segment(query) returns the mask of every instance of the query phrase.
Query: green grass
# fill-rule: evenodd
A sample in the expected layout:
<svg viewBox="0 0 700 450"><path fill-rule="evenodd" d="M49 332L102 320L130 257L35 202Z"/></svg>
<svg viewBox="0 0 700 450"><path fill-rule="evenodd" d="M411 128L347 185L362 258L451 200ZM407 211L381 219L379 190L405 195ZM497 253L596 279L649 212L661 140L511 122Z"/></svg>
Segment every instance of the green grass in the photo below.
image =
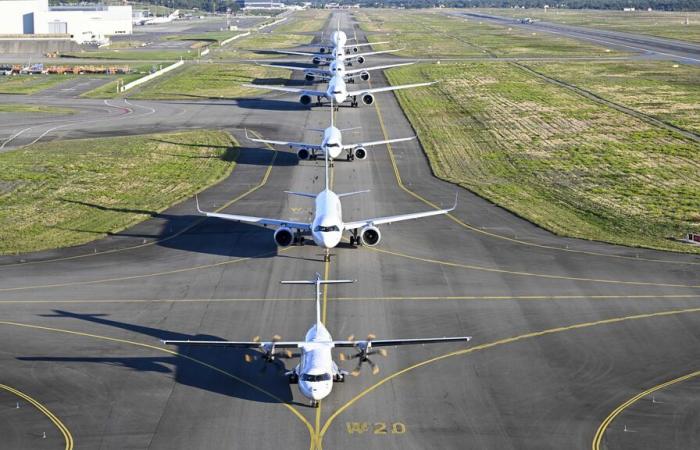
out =
<svg viewBox="0 0 700 450"><path fill-rule="evenodd" d="M696 252L700 249L673 242L666 237L679 237L688 231L700 232L700 213L697 200L700 196L700 145L544 81L508 63L485 62L475 63L419 65L388 71L391 84L401 84L428 79L443 80L434 86L417 91L396 91L401 105L418 133L434 173L441 178L457 183L558 234L636 246Z"/></svg>
<svg viewBox="0 0 700 450"><path fill-rule="evenodd" d="M565 24L640 34L644 34L688 41L700 42L700 12L642 11L628 12L604 10L583 10L551 9L546 13L541 9L516 10L512 9L478 9L484 12L495 15L518 18L530 17L534 19ZM689 23L685 24L687 18Z"/></svg>
<svg viewBox="0 0 700 450"><path fill-rule="evenodd" d="M602 62L591 64L579 62L557 63L540 63L528 62L526 65L543 74L581 87L602 97L652 116L677 126L700 134L700 67L683 65L669 61Z"/></svg>
<svg viewBox="0 0 700 450"><path fill-rule="evenodd" d="M309 9L297 12L289 19L275 28L275 33L298 33L317 32L322 31L327 22L330 12L329 10L317 9Z"/></svg>
<svg viewBox="0 0 700 450"><path fill-rule="evenodd" d="M216 131L191 131L141 136L61 141L37 144L22 149L0 154L0 166L4 167L0 175L0 254L13 254L82 244L118 231L144 220L227 176L233 170L236 145L229 134Z"/></svg>
<svg viewBox="0 0 700 450"><path fill-rule="evenodd" d="M71 108L60 107L56 106L36 105L32 104L17 104L12 103L8 104L0 104L0 113L34 113L57 114L71 114L75 113L75 110Z"/></svg>
<svg viewBox="0 0 700 450"><path fill-rule="evenodd" d="M153 68L159 69L161 66L160 62L154 62L147 64L143 64L132 68L132 73L121 75L115 77L109 82L102 85L97 88L82 94L81 97L88 98L113 98L121 96L121 93L117 92L117 88L120 83L126 84L148 75ZM166 63L162 64L163 68L171 63Z"/></svg>
<svg viewBox="0 0 700 450"><path fill-rule="evenodd" d="M231 58L242 59L258 59L279 57L279 55L258 53L258 50L265 51L275 49L279 49L290 48L308 44L313 39L313 35L308 35L286 34L274 32L275 33L255 33L250 36L233 42L216 51L213 58L227 59Z"/></svg>
<svg viewBox="0 0 700 450"><path fill-rule="evenodd" d="M201 41L204 41L218 43L227 39L234 36L243 33L240 31L214 31L212 32L208 32L196 34L189 34L168 36L165 40Z"/></svg>
<svg viewBox="0 0 700 450"><path fill-rule="evenodd" d="M243 87L242 83L248 83L257 78L266 78L279 77L281 82L289 77L289 71L281 69L276 69L247 64L228 64L202 63L200 64L190 64L170 75L165 75L161 78L145 84L143 88L130 95L130 98L149 99L179 99L196 97L211 98L230 98L262 93L262 91Z"/></svg>
<svg viewBox="0 0 700 450"><path fill-rule="evenodd" d="M27 75L5 76L0 76L0 94L32 94L52 87L58 84L78 76L79 75Z"/></svg>
<svg viewBox="0 0 700 450"><path fill-rule="evenodd" d="M377 45L376 49L403 48L398 54L411 57L530 57L553 56L610 56L617 53L603 47L574 40L568 38L529 32L516 27L508 27L481 22L476 19L464 19L437 13L405 10L398 14L394 11L380 10L366 10L355 14L363 29L368 33L369 42L389 41L389 44Z"/></svg>

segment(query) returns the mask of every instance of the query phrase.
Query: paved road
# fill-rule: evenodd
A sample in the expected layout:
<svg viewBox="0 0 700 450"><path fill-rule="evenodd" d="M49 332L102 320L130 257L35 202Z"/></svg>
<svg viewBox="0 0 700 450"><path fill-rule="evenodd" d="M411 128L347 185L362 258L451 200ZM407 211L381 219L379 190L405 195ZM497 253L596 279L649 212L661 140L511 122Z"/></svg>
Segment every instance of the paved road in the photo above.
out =
<svg viewBox="0 0 700 450"><path fill-rule="evenodd" d="M589 448L600 423L619 405L649 388L698 370L700 310L700 257L626 248L554 236L461 189L455 214L382 227L382 242L375 248L338 247L327 265L315 245L277 249L270 229L199 218L190 199L123 233L79 248L0 258L0 382L37 400L65 425L77 448L227 449L232 448L412 448L536 449ZM74 100L70 103L93 111L92 123L84 118L44 135L47 140L203 127L222 128L234 133L244 147L232 176L200 195L202 208L301 220L309 217L312 204L306 199L286 196L282 190L317 192L323 176L319 162L299 162L292 153L250 145L240 133L245 126L269 138L315 140L320 136L309 130L328 124L329 108L303 109L293 97L272 95L250 100L127 103ZM338 386L318 410L310 408L276 368L244 363L242 353L223 349L164 349L158 339L216 338L241 339L278 334L288 339L301 339L314 316L309 288L279 285L278 280L310 278L316 271L333 278L357 278L358 283L328 288L324 303L325 322L337 338L374 333L384 338L473 334L471 344L392 349L386 358L378 357L379 376L365 372ZM372 193L343 201L346 219L415 211L451 203L457 187L433 178L419 143L411 142L373 149L365 161L335 163L332 188L340 193L369 187ZM634 404L611 423L602 439L614 448L691 448L698 435L687 430L698 414L690 393L695 385L678 383ZM63 445L63 433L26 400L0 389L0 435L12 437L13 448L55 448ZM341 108L336 117L339 127L363 126L345 137L347 141L407 136L414 133L392 94L378 94L376 107ZM343 15L342 28L350 31L354 24ZM382 86L387 80L376 75L371 85ZM680 420L669 426L668 414L679 414Z"/></svg>
<svg viewBox="0 0 700 450"><path fill-rule="evenodd" d="M595 43L618 50L636 53L641 53L651 57L671 58L689 64L700 64L700 45L689 42L643 35L612 31L540 21L529 24L523 24L517 19L480 13L469 13L453 12L451 14L481 19L503 25L522 27L529 30L543 32Z"/></svg>

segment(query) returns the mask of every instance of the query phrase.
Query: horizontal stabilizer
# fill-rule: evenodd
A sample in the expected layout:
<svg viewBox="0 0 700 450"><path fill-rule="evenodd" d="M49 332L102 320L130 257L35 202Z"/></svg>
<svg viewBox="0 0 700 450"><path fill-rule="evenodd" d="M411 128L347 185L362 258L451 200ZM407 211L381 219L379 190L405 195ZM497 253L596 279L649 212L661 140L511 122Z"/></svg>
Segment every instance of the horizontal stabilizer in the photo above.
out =
<svg viewBox="0 0 700 450"><path fill-rule="evenodd" d="M316 198L317 195L315 194L299 192L291 191L283 191L288 194L293 195L304 197L312 198Z"/></svg>
<svg viewBox="0 0 700 450"><path fill-rule="evenodd" d="M337 194L338 197L341 198L355 195L359 194L366 193L370 192L370 190L362 190L360 191L356 191L347 193Z"/></svg>

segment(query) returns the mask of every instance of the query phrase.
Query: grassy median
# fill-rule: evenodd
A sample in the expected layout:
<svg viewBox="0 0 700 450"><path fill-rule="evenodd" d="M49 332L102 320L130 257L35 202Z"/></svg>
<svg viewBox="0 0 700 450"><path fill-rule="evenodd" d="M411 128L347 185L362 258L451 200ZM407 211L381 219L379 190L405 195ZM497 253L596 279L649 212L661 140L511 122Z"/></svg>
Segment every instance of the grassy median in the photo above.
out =
<svg viewBox="0 0 700 450"><path fill-rule="evenodd" d="M74 109L62 107L43 105L28 104L10 103L0 104L0 113L33 113L56 114L72 114L76 112Z"/></svg>
<svg viewBox="0 0 700 450"><path fill-rule="evenodd" d="M121 230L143 220L227 176L235 166L236 144L227 133L216 131L190 131L129 137L59 141L37 144L21 149L0 154L0 166L4 167L0 175L0 254L13 254L82 244Z"/></svg>
<svg viewBox="0 0 700 450"><path fill-rule="evenodd" d="M80 75L50 75L26 75L0 76L0 94L33 94L46 89L53 87L58 84L72 79Z"/></svg>
<svg viewBox="0 0 700 450"><path fill-rule="evenodd" d="M679 237L687 231L700 232L700 179L699 144L551 84L509 63L472 63L419 65L388 71L392 85L431 79L443 81L422 91L398 91L397 95L405 112L416 129L435 175L461 185L558 234L638 246L696 252L700 249L673 242L669 237Z"/></svg>

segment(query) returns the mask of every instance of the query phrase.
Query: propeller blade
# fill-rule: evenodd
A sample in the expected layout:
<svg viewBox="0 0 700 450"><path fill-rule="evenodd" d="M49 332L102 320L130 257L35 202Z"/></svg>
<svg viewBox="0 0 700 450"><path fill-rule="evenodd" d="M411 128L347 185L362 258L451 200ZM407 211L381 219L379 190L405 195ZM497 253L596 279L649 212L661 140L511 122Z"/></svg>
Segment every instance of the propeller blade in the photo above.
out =
<svg viewBox="0 0 700 450"><path fill-rule="evenodd" d="M374 339L376 339L376 335L375 335L371 333L367 335L367 340L370 341Z"/></svg>
<svg viewBox="0 0 700 450"><path fill-rule="evenodd" d="M373 365L372 368L372 373L373 375L377 375L379 372L379 366L377 365Z"/></svg>
<svg viewBox="0 0 700 450"><path fill-rule="evenodd" d="M355 377L359 376L360 372L359 369L356 369L354 370L350 373L353 377Z"/></svg>
<svg viewBox="0 0 700 450"><path fill-rule="evenodd" d="M254 337L253 337L252 341L255 342L259 342L260 340L260 336L256 336Z"/></svg>
<svg viewBox="0 0 700 450"><path fill-rule="evenodd" d="M293 357L293 353L289 349L285 349L284 354L287 358L291 358Z"/></svg>
<svg viewBox="0 0 700 450"><path fill-rule="evenodd" d="M273 342L276 342L281 341L281 336L276 334L275 334L272 339Z"/></svg>
<svg viewBox="0 0 700 450"><path fill-rule="evenodd" d="M381 356L386 357L388 353L386 349L382 348L381 347L378 351L378 352Z"/></svg>
<svg viewBox="0 0 700 450"><path fill-rule="evenodd" d="M339 360L341 361L345 361L346 359L346 355L344 353L340 353L339 356Z"/></svg>
<svg viewBox="0 0 700 450"><path fill-rule="evenodd" d="M249 354L245 354L244 357L244 361L247 363L251 363L254 359L254 357L253 356Z"/></svg>
<svg viewBox="0 0 700 450"><path fill-rule="evenodd" d="M354 334L350 334L352 335L348 336L347 340L349 341L353 341L355 340L355 336Z"/></svg>

